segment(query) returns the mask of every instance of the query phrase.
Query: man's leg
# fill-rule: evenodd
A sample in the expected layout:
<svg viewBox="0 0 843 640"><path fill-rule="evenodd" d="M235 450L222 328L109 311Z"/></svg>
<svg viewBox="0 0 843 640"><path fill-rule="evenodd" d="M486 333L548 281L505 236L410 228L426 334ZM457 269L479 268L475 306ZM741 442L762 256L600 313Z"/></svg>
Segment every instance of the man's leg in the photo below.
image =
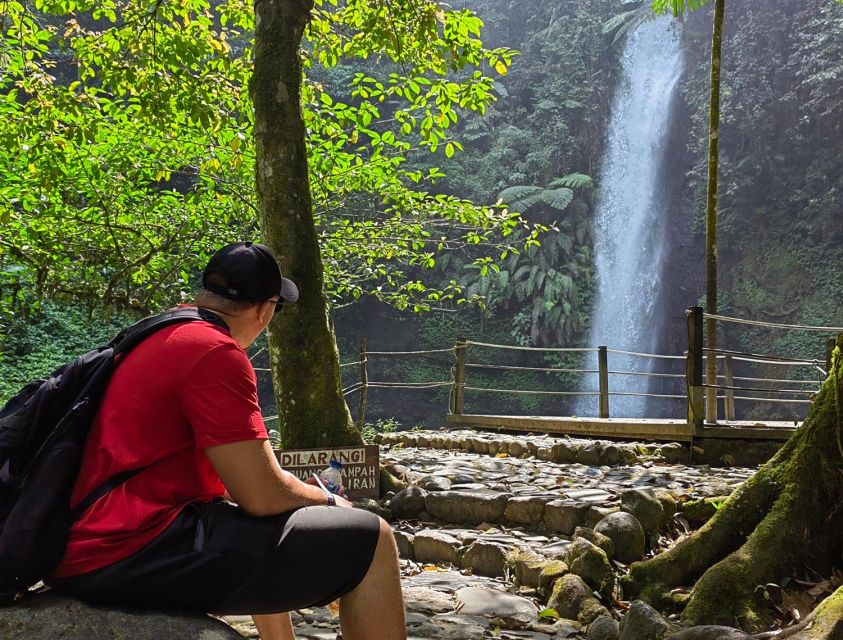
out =
<svg viewBox="0 0 843 640"><path fill-rule="evenodd" d="M260 640L295 640L295 636L291 618L289 613L281 613L277 614L257 615L252 616L255 625L259 634Z"/></svg>
<svg viewBox="0 0 843 640"><path fill-rule="evenodd" d="M340 616L343 640L406 640L406 626L401 588L397 548L392 531L388 524L381 519L377 546L370 566L364 578L357 587L340 599Z"/></svg>

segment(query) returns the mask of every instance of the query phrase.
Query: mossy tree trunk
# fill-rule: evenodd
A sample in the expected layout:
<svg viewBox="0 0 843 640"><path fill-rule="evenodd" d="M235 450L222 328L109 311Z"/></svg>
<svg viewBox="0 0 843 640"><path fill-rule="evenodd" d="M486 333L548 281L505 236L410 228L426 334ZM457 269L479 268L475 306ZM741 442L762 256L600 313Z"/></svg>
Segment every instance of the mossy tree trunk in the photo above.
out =
<svg viewBox="0 0 843 640"><path fill-rule="evenodd" d="M310 194L304 124L300 105L302 73L300 44L313 4L312 0L256 0L255 65L251 88L255 111L256 174L263 238L280 260L283 273L297 283L301 296L297 304L289 305L274 319L269 330L270 357L280 424L281 443L284 448L307 448L362 443L362 437L355 427L341 391L339 356L324 288L322 265Z"/></svg>
<svg viewBox="0 0 843 640"><path fill-rule="evenodd" d="M706 311L710 314L718 314L717 298L718 291L717 274L717 222L720 102L722 38L725 0L715 0L710 75L710 107L707 188L706 216ZM706 396L706 419L711 422L717 422L717 370L715 353L709 351L706 360L706 382L708 386ZM709 318L706 322L706 341L710 349L717 349L717 320Z"/></svg>
<svg viewBox="0 0 843 640"><path fill-rule="evenodd" d="M781 450L752 477L736 490L706 525L668 551L650 560L633 564L624 582L628 595L637 595L658 605L671 603L670 588L696 581L682 613L683 621L690 624L716 624L737 625L749 630L760 630L769 618L770 610L758 587L795 574L800 575L806 566L816 569L840 564L843 546L843 407L840 400L843 378L843 358L839 357L843 342L843 333L838 338L832 372L815 400L806 420Z"/></svg>

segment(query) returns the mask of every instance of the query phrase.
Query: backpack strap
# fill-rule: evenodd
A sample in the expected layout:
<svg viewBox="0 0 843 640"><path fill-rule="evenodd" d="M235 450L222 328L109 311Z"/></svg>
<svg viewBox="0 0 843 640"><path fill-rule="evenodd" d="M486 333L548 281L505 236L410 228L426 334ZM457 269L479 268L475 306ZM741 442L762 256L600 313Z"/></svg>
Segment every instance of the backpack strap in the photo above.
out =
<svg viewBox="0 0 843 640"><path fill-rule="evenodd" d="M181 308L168 311L143 319L120 332L109 344L113 349L114 356L127 353L149 336L167 326L187 322L203 320L228 330L228 325L217 315L206 309L198 308ZM81 500L70 512L70 522L72 523L79 519L83 513L102 497L148 467L149 465L143 467L126 471L116 474L105 481Z"/></svg>

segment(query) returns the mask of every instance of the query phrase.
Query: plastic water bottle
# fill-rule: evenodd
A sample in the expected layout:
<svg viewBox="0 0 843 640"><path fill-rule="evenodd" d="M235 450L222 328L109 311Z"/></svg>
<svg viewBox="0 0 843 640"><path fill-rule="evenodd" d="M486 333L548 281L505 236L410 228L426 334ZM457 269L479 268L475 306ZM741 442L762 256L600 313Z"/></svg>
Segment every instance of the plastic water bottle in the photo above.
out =
<svg viewBox="0 0 843 640"><path fill-rule="evenodd" d="M329 467L320 472L319 477L325 486L326 489L332 493L338 493L342 488L342 473L341 475L342 464L336 460L332 460Z"/></svg>

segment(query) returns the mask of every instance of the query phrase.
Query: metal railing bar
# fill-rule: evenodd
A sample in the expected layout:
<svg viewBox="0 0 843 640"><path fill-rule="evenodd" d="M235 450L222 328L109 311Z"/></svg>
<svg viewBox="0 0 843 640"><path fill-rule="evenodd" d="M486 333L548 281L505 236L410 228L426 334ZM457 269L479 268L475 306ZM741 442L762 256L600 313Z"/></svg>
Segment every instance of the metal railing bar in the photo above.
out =
<svg viewBox="0 0 843 640"><path fill-rule="evenodd" d="M806 365L815 365L819 363L819 359L812 359L800 358L800 359L776 356L768 356L768 355L722 349L714 349L707 347L703 347L705 352L737 356L732 359L738 360L742 357L759 358L757 361L773 364L782 363L788 363Z"/></svg>
<svg viewBox="0 0 843 640"><path fill-rule="evenodd" d="M684 360L686 356L677 355L655 354L644 353L612 349L607 349L607 353L644 357L663 359L680 359Z"/></svg>
<svg viewBox="0 0 843 640"><path fill-rule="evenodd" d="M731 386L721 385L714 385L704 384L700 386L707 388L711 388L727 390L750 391L754 392L775 393L784 393L797 394L816 393L818 389L814 390L798 389L800 390L786 389L770 389L750 387Z"/></svg>
<svg viewBox="0 0 843 640"><path fill-rule="evenodd" d="M813 402L809 400L788 399L770 398L742 397L744 396L734 396L735 400L763 402L785 403L802 404L810 404ZM718 400L724 400L726 396L718 396Z"/></svg>
<svg viewBox="0 0 843 640"><path fill-rule="evenodd" d="M579 392L557 391L520 390L506 389L494 389L465 386L465 390L470 390L474 391L498 393L526 394L545 395L578 396L600 396L599 392Z"/></svg>
<svg viewBox="0 0 843 640"><path fill-rule="evenodd" d="M358 365L368 362L368 359L365 359L361 361L360 360L344 363L339 364L340 368Z"/></svg>
<svg viewBox="0 0 843 640"><path fill-rule="evenodd" d="M366 351L367 356L376 355L381 356L404 355L410 355L431 354L453 352L456 347L448 347L450 348L411 351Z"/></svg>
<svg viewBox="0 0 843 640"><path fill-rule="evenodd" d="M685 399L688 397L685 395L667 394L653 394L649 393L627 392L611 392L610 390L609 395L612 396L625 396L648 397L662 398L677 399Z"/></svg>
<svg viewBox="0 0 843 640"><path fill-rule="evenodd" d="M567 352L597 352L596 348L587 347L575 348L526 347L514 345L503 345L471 341L467 341L465 345L471 345L485 347L513 350L534 351Z"/></svg>
<svg viewBox="0 0 843 640"><path fill-rule="evenodd" d="M609 370L607 374L621 375L644 376L660 377L675 378L680 378L684 379L686 376L683 374L655 373L645 372L619 371L615 371Z"/></svg>
<svg viewBox="0 0 843 640"><path fill-rule="evenodd" d="M435 381L425 382L411 382L407 383L403 382L371 381L367 384L368 387L391 388L430 388L440 386L452 386L454 382L450 381L433 382Z"/></svg>
<svg viewBox="0 0 843 640"><path fill-rule="evenodd" d="M523 367L517 366L467 363L466 368L479 368L494 369L517 370L547 372L582 373L598 373L599 371L595 369L575 369L553 368Z"/></svg>
<svg viewBox="0 0 843 640"><path fill-rule="evenodd" d="M803 325L797 325L749 320L718 315L713 314L703 313L703 317L728 322L758 326L773 328L778 328L810 331L825 332L843 332L843 327L827 327Z"/></svg>

